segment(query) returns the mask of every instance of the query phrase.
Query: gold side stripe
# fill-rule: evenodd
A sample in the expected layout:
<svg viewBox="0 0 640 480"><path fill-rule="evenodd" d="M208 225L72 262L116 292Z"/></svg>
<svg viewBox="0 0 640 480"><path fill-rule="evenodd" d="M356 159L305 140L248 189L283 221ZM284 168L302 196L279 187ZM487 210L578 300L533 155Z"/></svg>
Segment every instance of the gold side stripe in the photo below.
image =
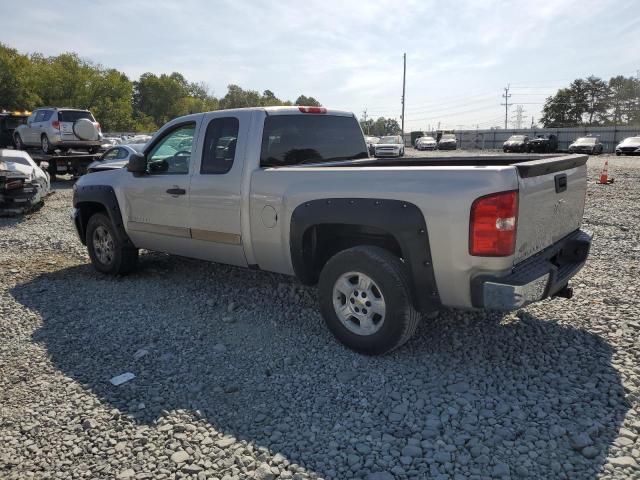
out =
<svg viewBox="0 0 640 480"><path fill-rule="evenodd" d="M135 231L149 233L187 238L231 245L241 245L241 235L228 233L196 229L191 229L184 227L174 227L141 222L129 221L127 224L130 229Z"/></svg>
<svg viewBox="0 0 640 480"><path fill-rule="evenodd" d="M148 223L129 221L127 224L130 229L141 232L159 234L180 237L189 238L190 236L189 228L166 226Z"/></svg>
<svg viewBox="0 0 640 480"><path fill-rule="evenodd" d="M193 239L213 242L234 245L241 245L241 236L236 234L204 230L195 229L191 229L191 236Z"/></svg>

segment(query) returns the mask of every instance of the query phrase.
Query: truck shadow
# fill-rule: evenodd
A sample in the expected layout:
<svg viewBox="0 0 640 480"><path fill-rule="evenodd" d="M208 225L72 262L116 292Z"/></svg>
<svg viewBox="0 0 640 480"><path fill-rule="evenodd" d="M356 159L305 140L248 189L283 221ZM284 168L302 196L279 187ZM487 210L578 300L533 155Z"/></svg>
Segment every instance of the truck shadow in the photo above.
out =
<svg viewBox="0 0 640 480"><path fill-rule="evenodd" d="M101 276L85 265L44 274L10 291L16 300L41 315L43 322L32 338L46 348L55 367L97 396L108 408L116 408L140 424L155 425L165 412L180 409L194 412L219 432L263 446L318 475L333 478L360 478L370 471L402 469L407 473L419 463L434 477L438 472L492 474L497 464L507 464L513 477L552 478L596 478L628 407L619 375L611 364L612 348L595 334L525 314L506 322L500 316L447 312L422 326L414 340L394 354L377 358L358 356L335 343L316 312L315 290L303 287L288 277L150 253L142 258L139 272L117 279ZM422 455L401 463L400 453L410 437L422 444ZM595 458L589 459L571 446L573 434L593 442ZM137 378L116 388L108 382L112 376L131 371ZM49 301L48 292L73 291L67 303ZM143 349L148 353L136 359Z"/></svg>

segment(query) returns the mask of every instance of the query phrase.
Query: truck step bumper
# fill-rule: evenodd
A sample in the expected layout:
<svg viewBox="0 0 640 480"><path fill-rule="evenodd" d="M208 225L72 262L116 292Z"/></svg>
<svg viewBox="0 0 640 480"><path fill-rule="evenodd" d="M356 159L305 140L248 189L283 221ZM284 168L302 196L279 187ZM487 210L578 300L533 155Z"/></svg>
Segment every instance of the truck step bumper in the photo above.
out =
<svg viewBox="0 0 640 480"><path fill-rule="evenodd" d="M567 286L569 281L585 264L589 251L592 239L592 234L582 230L578 230L539 253L515 266L509 275L499 277L483 275L474 278L472 282L472 301L474 307L495 310L513 310L548 297L558 296L567 297Z"/></svg>

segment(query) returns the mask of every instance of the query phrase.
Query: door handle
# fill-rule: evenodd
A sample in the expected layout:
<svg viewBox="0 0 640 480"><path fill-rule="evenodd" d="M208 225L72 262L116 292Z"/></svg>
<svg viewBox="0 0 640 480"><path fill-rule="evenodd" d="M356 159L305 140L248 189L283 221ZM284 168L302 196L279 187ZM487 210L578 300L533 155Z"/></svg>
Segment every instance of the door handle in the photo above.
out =
<svg viewBox="0 0 640 480"><path fill-rule="evenodd" d="M186 190L181 188L171 188L165 191L171 195L182 195L186 194Z"/></svg>

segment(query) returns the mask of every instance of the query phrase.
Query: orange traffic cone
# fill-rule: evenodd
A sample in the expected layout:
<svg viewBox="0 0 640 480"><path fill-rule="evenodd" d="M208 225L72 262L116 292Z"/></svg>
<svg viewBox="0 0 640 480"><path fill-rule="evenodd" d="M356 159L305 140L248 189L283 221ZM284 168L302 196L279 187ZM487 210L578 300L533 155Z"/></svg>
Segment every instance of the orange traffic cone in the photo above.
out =
<svg viewBox="0 0 640 480"><path fill-rule="evenodd" d="M609 159L605 160L604 166L600 175L599 181L595 183L604 185L613 183L613 178L611 179L608 178L608 160Z"/></svg>

